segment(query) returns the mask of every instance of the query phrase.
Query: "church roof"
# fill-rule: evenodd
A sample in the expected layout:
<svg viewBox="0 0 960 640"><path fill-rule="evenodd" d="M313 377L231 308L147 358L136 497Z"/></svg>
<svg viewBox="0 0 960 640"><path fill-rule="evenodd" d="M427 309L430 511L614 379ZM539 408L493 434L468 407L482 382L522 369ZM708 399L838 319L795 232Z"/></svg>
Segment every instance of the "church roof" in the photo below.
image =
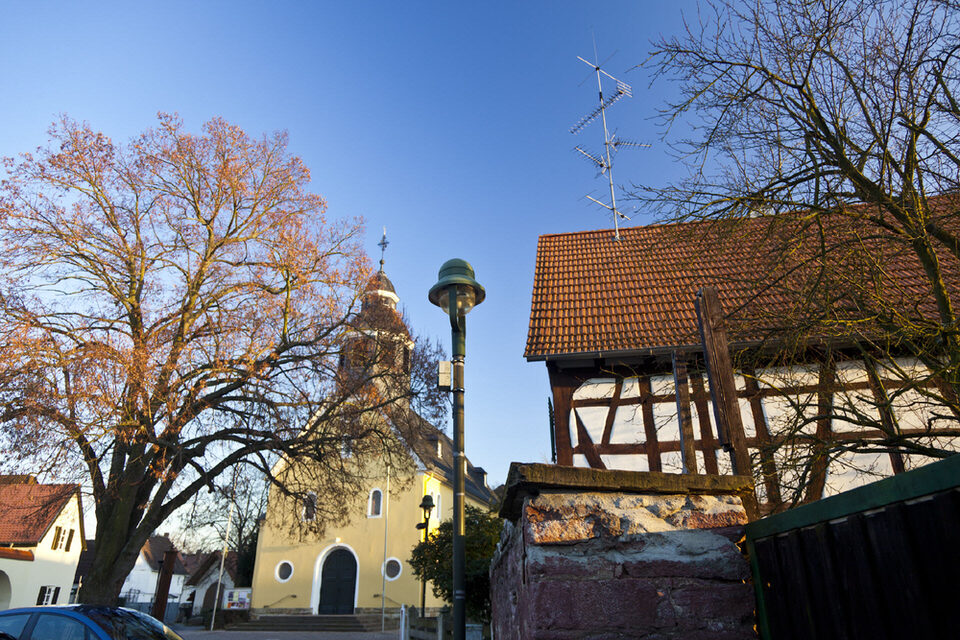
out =
<svg viewBox="0 0 960 640"><path fill-rule="evenodd" d="M367 283L360 310L356 315L353 322L355 328L362 331L379 331L397 334L410 338L409 331L401 315L396 309L396 304L399 299L396 294L394 286L382 270L376 272Z"/></svg>
<svg viewBox="0 0 960 640"><path fill-rule="evenodd" d="M408 444L427 470L452 487L454 474L453 442L447 435L411 410L410 415L420 423L416 435L407 439ZM465 488L466 493L478 501L493 505L498 501L496 494L485 484L485 472L482 468L476 467L467 459L466 463Z"/></svg>
<svg viewBox="0 0 960 640"><path fill-rule="evenodd" d="M381 291L385 291L396 294L395 286L382 270L379 270L370 278L366 286L366 291L370 292Z"/></svg>

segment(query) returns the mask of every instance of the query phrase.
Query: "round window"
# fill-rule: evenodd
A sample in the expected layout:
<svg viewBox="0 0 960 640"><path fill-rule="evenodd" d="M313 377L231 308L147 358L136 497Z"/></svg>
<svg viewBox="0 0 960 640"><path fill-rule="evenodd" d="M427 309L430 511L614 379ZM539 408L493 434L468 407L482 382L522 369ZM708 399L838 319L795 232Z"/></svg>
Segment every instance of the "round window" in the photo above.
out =
<svg viewBox="0 0 960 640"><path fill-rule="evenodd" d="M385 577L389 580L395 580L401 575L402 566L399 560L395 558L389 558L385 564L384 573Z"/></svg>
<svg viewBox="0 0 960 640"><path fill-rule="evenodd" d="M275 576L279 582L285 582L289 580L293 574L294 568L292 564L288 561L282 561L276 565Z"/></svg>

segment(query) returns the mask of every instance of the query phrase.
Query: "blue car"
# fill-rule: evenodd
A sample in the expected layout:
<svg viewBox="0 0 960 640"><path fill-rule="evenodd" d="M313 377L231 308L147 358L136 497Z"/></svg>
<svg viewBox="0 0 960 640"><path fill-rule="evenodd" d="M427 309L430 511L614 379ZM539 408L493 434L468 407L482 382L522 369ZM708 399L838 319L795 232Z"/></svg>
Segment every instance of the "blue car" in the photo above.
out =
<svg viewBox="0 0 960 640"><path fill-rule="evenodd" d="M42 606L7 610L0 612L0 640L183 640L178 634L151 616L135 610L123 608L87 605L71 605L67 606Z"/></svg>

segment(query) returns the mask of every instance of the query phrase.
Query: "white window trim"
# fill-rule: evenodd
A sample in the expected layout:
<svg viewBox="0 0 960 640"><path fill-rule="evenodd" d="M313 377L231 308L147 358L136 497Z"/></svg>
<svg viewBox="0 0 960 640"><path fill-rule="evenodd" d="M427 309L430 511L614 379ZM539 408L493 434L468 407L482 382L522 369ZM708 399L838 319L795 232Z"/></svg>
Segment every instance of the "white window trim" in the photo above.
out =
<svg viewBox="0 0 960 640"><path fill-rule="evenodd" d="M293 576L295 572L295 566L293 562L285 559L281 560L276 564L274 572L275 578L279 583L285 583L289 581ZM285 563L290 565L291 570L290 574L286 579L282 579L279 574L280 567Z"/></svg>
<svg viewBox="0 0 960 640"><path fill-rule="evenodd" d="M54 593L60 588L56 585L42 585L41 589L44 589L44 599L40 606L45 606L50 605L55 603L52 602Z"/></svg>
<svg viewBox="0 0 960 640"><path fill-rule="evenodd" d="M381 569L381 573L386 581L392 582L400 578L403 573L403 562L399 558L393 557L388 557L386 561L382 564ZM399 565L400 569L396 576L392 577L392 578L386 575L386 565L392 561L396 561Z"/></svg>
<svg viewBox="0 0 960 640"><path fill-rule="evenodd" d="M384 492L378 487L376 487L371 489L368 495L367 510L367 518L380 518L383 516L384 506ZM379 512L376 514L372 513L373 500L372 500L374 492L379 492L380 496Z"/></svg>

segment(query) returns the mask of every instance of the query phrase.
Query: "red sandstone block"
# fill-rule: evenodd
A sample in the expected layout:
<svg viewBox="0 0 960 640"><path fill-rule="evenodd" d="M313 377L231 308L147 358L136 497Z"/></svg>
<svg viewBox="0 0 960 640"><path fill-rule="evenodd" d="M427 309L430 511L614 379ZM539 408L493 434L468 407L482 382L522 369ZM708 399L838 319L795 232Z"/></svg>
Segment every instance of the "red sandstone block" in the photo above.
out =
<svg viewBox="0 0 960 640"><path fill-rule="evenodd" d="M743 580L749 578L749 568L742 556L734 550L719 557L699 558L695 557L678 560L634 561L622 563L623 574L630 577L681 577L726 580Z"/></svg>
<svg viewBox="0 0 960 640"><path fill-rule="evenodd" d="M751 623L728 628L702 629L681 632L676 635L671 637L684 640L755 640L758 636Z"/></svg>
<svg viewBox="0 0 960 640"><path fill-rule="evenodd" d="M691 511L682 511L665 518L666 522L676 527L684 529L704 529L744 525L748 522L746 515L742 510L731 510L719 513L706 513Z"/></svg>
<svg viewBox="0 0 960 640"><path fill-rule="evenodd" d="M710 582L698 585L690 584L671 590L671 601L679 617L694 616L701 619L713 619L734 622L752 619L754 612L754 602L752 586L746 583L722 583Z"/></svg>
<svg viewBox="0 0 960 640"><path fill-rule="evenodd" d="M535 621L534 626L539 630L581 630L585 632L606 629L648 628L655 625L659 602L663 594L651 580L601 580L592 582L576 581L553 581L530 583L525 604L521 603L519 615Z"/></svg>

